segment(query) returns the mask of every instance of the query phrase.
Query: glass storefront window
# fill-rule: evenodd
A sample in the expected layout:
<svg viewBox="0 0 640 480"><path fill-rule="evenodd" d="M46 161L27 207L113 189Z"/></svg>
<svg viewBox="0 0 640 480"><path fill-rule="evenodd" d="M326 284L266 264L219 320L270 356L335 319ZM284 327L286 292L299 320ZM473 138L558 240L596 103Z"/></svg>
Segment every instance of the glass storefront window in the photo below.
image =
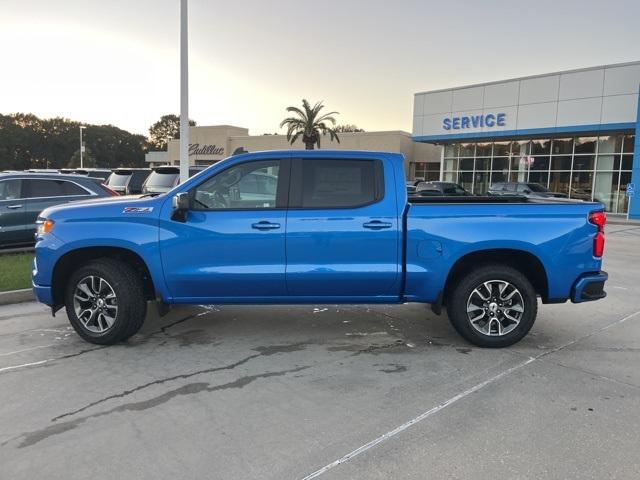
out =
<svg viewBox="0 0 640 480"><path fill-rule="evenodd" d="M542 139L540 140L533 140L531 147L531 155L542 155L549 154L551 149L551 140L547 139Z"/></svg>
<svg viewBox="0 0 640 480"><path fill-rule="evenodd" d="M528 150L529 145L529 141L515 141L511 143L511 155L519 157L521 156L528 155L529 151Z"/></svg>
<svg viewBox="0 0 640 480"><path fill-rule="evenodd" d="M488 189L489 185L489 172L476 172L475 175L474 189L473 192L475 194L482 195L486 193Z"/></svg>
<svg viewBox="0 0 640 480"><path fill-rule="evenodd" d="M473 188L473 173L471 172L460 172L459 177L458 183L464 188L468 191L471 192Z"/></svg>
<svg viewBox="0 0 640 480"><path fill-rule="evenodd" d="M578 137L575 141L575 148L574 152L576 155L581 154L592 154L596 153L596 147L597 137Z"/></svg>
<svg viewBox="0 0 640 480"><path fill-rule="evenodd" d="M549 165L550 161L549 157L545 156L544 157L538 156L533 158L533 162L530 167L530 170L541 170L548 171L549 169Z"/></svg>
<svg viewBox="0 0 640 480"><path fill-rule="evenodd" d="M591 198L593 177L593 172L578 172L574 171L572 174L572 180L571 185L570 198L585 200L590 200Z"/></svg>
<svg viewBox="0 0 640 480"><path fill-rule="evenodd" d="M620 162L620 155L598 155L597 160L597 164L596 168L598 171L607 170L619 170Z"/></svg>
<svg viewBox="0 0 640 480"><path fill-rule="evenodd" d="M490 170L490 163L491 159L489 158L477 158L476 161L475 166L475 170L478 171L485 171Z"/></svg>
<svg viewBox="0 0 640 480"><path fill-rule="evenodd" d="M460 164L459 169L462 171L472 171L474 166L474 159L472 158L462 158L464 159L460 159Z"/></svg>
<svg viewBox="0 0 640 480"><path fill-rule="evenodd" d="M552 153L555 155L573 155L573 138L565 138L563 139L553 139Z"/></svg>
<svg viewBox="0 0 640 480"><path fill-rule="evenodd" d="M505 156L509 156L510 152L510 142L495 142L494 145L493 152L493 156L496 157Z"/></svg>
<svg viewBox="0 0 640 480"><path fill-rule="evenodd" d="M550 177L549 185L548 187L550 191L559 193L563 193L568 194L569 190L570 176L571 176L570 172L551 172Z"/></svg>
<svg viewBox="0 0 640 480"><path fill-rule="evenodd" d="M460 144L459 156L462 157L473 157L475 154L475 143L469 143L467 144Z"/></svg>
<svg viewBox="0 0 640 480"><path fill-rule="evenodd" d="M456 144L447 144L449 145L445 145L444 152L444 156L447 157L457 157L458 155L458 145Z"/></svg>
<svg viewBox="0 0 640 480"><path fill-rule="evenodd" d="M605 154L620 153L622 148L622 135L614 135L612 136L603 136L599 137L598 142L598 154Z"/></svg>
<svg viewBox="0 0 640 480"><path fill-rule="evenodd" d="M561 156L559 157L552 157L551 170L571 170L572 156Z"/></svg>
<svg viewBox="0 0 640 480"><path fill-rule="evenodd" d="M475 155L479 157L481 157L485 156L490 157L492 154L492 143L480 143L476 144L476 151Z"/></svg>
<svg viewBox="0 0 640 480"><path fill-rule="evenodd" d="M500 182L504 182L508 180L508 171L492 171L491 173L491 177L490 184L494 184Z"/></svg>
<svg viewBox="0 0 640 480"><path fill-rule="evenodd" d="M595 156L588 155L586 156L575 156L573 163L573 170L594 170Z"/></svg>
<svg viewBox="0 0 640 480"><path fill-rule="evenodd" d="M493 161L492 166L492 170L508 170L509 166L508 158L494 158Z"/></svg>
<svg viewBox="0 0 640 480"><path fill-rule="evenodd" d="M531 183L537 183L545 187L547 187L549 178L549 174L547 171L541 172L537 172L531 171L529 174L529 180L527 180Z"/></svg>
<svg viewBox="0 0 640 480"><path fill-rule="evenodd" d="M456 159L445 159L444 162L444 169L450 171L459 169L458 168L458 160Z"/></svg>
<svg viewBox="0 0 640 480"><path fill-rule="evenodd" d="M592 199L605 205L605 210L615 213L617 212L618 198L618 190L619 172L596 172L594 195Z"/></svg>
<svg viewBox="0 0 640 480"><path fill-rule="evenodd" d="M443 181L457 183L457 176L458 176L457 172L451 171L447 171L443 172Z"/></svg>
<svg viewBox="0 0 640 480"><path fill-rule="evenodd" d="M635 135L625 135L624 138L623 153L633 153L634 151Z"/></svg>
<svg viewBox="0 0 640 480"><path fill-rule="evenodd" d="M458 143L445 146L445 152L443 180L457 182L477 194L485 193L490 184L507 181L540 183L552 191L566 194L575 199L594 200L604 203L608 212L626 213L627 201L624 191L631 178L635 135L614 133L600 136L569 137L550 139L530 139L511 141ZM425 166L424 176L439 175L439 171L428 172Z"/></svg>

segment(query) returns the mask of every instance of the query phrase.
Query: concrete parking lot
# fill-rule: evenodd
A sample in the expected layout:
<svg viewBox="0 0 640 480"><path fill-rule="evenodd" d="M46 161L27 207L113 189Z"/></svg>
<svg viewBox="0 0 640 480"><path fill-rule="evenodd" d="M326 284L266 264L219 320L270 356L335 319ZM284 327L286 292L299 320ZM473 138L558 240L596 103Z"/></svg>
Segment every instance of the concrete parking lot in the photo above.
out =
<svg viewBox="0 0 640 480"><path fill-rule="evenodd" d="M640 459L640 226L608 225L604 269L610 273L607 299L589 304L542 305L536 325L523 342L504 350L480 350L457 337L445 316L434 316L427 306L213 306L176 309L162 319L150 315L142 331L124 346L98 347L81 341L68 325L64 311L52 318L46 308L36 303L0 307L0 479L177 478L252 479L527 478L639 478Z"/></svg>

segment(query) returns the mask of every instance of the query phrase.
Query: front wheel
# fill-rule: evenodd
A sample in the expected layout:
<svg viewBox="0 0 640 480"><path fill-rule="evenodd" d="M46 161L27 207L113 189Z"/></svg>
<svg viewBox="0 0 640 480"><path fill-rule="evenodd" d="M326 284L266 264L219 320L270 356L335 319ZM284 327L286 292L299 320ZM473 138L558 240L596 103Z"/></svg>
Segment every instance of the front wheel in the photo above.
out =
<svg viewBox="0 0 640 480"><path fill-rule="evenodd" d="M108 345L123 341L135 334L142 326L146 313L146 303L140 278L130 266L123 262L108 258L94 260L79 268L71 275L65 294L65 303L67 315L75 331L86 341L97 344Z"/></svg>
<svg viewBox="0 0 640 480"><path fill-rule="evenodd" d="M537 314L537 298L535 290L527 278L519 271L506 265L490 264L479 268L462 277L459 282L453 289L447 301L447 309L452 325L468 341L481 347L505 347L515 344L525 336L533 325Z"/></svg>

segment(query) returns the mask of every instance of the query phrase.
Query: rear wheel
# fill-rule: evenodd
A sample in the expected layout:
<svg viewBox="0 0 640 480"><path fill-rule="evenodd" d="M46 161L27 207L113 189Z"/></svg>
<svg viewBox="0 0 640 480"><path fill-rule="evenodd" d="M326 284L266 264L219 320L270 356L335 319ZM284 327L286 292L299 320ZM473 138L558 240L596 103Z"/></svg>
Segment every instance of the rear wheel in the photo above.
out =
<svg viewBox="0 0 640 480"><path fill-rule="evenodd" d="M65 304L68 317L72 326L83 339L96 344L108 345L123 341L135 334L143 324L146 313L146 303L140 278L128 264L112 259L105 258L92 261L76 270L70 277L65 294Z"/></svg>
<svg viewBox="0 0 640 480"><path fill-rule="evenodd" d="M476 345L483 347L505 347L516 343L526 335L533 325L537 314L537 298L535 290L529 281L520 271L508 266L497 264L489 264L472 271L463 277L453 289L447 301L447 309L452 325L465 339Z"/></svg>

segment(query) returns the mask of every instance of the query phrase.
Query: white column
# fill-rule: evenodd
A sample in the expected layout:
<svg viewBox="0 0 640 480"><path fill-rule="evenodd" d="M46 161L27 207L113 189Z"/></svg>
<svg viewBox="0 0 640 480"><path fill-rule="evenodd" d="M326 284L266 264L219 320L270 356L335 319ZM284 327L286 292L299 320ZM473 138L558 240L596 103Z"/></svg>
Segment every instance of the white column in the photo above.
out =
<svg viewBox="0 0 640 480"><path fill-rule="evenodd" d="M180 183L185 182L189 177L189 160L188 156L189 140L188 89L188 0L180 0Z"/></svg>

